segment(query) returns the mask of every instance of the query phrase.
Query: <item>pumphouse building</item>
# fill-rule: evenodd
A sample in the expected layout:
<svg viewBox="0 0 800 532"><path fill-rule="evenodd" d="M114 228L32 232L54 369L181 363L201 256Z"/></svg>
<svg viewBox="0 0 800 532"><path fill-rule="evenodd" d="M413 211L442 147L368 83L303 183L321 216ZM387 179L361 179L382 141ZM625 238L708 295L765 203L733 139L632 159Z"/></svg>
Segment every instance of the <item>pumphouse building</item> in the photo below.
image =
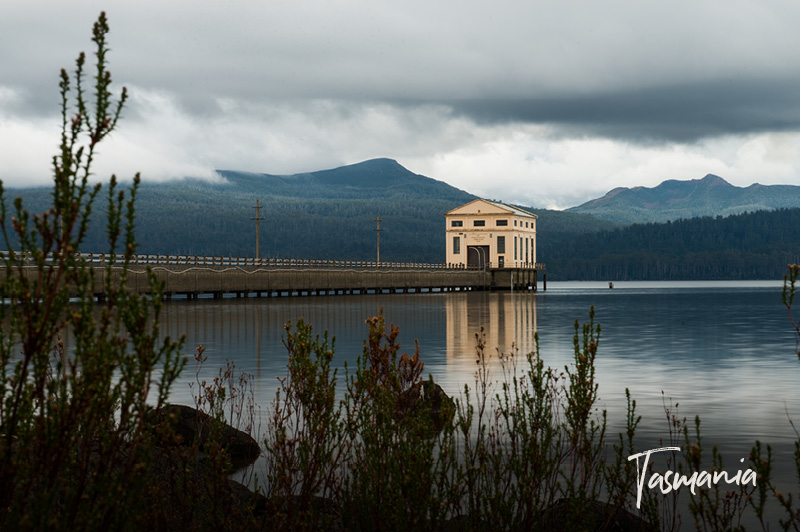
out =
<svg viewBox="0 0 800 532"><path fill-rule="evenodd" d="M450 265L465 267L496 269L513 268L517 269L526 268L534 269L536 265L536 227L537 215L501 202L496 202L483 199L478 199L445 213L447 242L446 262Z"/></svg>

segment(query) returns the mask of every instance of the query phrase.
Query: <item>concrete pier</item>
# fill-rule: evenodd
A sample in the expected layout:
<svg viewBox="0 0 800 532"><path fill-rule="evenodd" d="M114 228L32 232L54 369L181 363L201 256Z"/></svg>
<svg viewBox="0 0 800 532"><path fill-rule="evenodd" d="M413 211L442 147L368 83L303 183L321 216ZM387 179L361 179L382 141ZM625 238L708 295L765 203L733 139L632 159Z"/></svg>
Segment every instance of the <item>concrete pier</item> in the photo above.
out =
<svg viewBox="0 0 800 532"><path fill-rule="evenodd" d="M376 269L297 269L255 268L251 269L167 266L150 267L159 282L163 282L163 292L167 300L179 294L193 300L203 293L219 299L228 293L237 297L273 297L378 293L420 293L477 290L538 290L536 269L493 269L489 270L455 269L430 270ZM130 292L143 294L150 293L150 285L145 267L130 266L127 273L127 287ZM95 268L95 286L102 291L107 272L105 268ZM119 275L116 271L114 266L111 275ZM95 295L102 297L101 291Z"/></svg>
<svg viewBox="0 0 800 532"><path fill-rule="evenodd" d="M543 264L531 264L521 268L466 268L462 266L439 264L293 259L258 259L248 258L136 255L128 262L126 274L126 288L130 293L145 294L151 293L151 285L147 273L149 269L163 286L163 296L168 300L178 296L195 299L201 295L218 299L227 294L240 298L322 295L347 295L373 293L421 293L478 290L538 290L538 273L545 268ZM80 254L94 271L94 295L100 301L105 297L104 288L108 275L114 283L124 274L125 267L119 258L102 254ZM38 274L35 266L23 266L30 278Z"/></svg>

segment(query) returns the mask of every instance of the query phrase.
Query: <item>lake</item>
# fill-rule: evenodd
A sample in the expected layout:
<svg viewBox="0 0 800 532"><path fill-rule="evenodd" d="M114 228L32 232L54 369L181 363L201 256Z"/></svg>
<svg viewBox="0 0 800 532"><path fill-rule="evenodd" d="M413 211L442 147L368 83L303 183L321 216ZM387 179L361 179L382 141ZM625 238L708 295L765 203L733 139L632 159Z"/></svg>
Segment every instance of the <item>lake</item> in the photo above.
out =
<svg viewBox="0 0 800 532"><path fill-rule="evenodd" d="M365 319L383 310L386 320L399 326L403 352L413 350L416 338L425 368L449 395L457 395L475 379L475 333L484 327L488 353L508 352L514 344L522 354L534 348L534 334L538 333L541 355L546 365L561 368L572 361L574 320L587 321L591 305L602 330L596 365L601 407L608 410L611 433L621 431L625 417L625 387L629 388L643 419L638 436L642 450L658 447L659 440L669 437L663 406L666 397L679 404L679 414L690 419L701 416L705 443L718 443L733 471L757 439L772 444L786 480L791 481L792 443L796 438L788 419L800 420L800 362L794 352L795 342L785 307L781 304L781 283L773 281L742 282L619 282L610 290L607 283L549 282L547 292L479 292L297 297L293 298L174 301L164 304L162 328L169 335L187 334L186 353L202 343L208 357L203 375L210 376L230 358L238 369L252 374L257 403L268 408L277 387L277 377L286 376L287 353L281 342L285 323L302 317L320 333L326 330L335 337L336 365L354 364L367 332ZM188 367L171 400L193 405L188 383L195 379L193 368ZM501 377L497 360L489 362L495 377Z"/></svg>

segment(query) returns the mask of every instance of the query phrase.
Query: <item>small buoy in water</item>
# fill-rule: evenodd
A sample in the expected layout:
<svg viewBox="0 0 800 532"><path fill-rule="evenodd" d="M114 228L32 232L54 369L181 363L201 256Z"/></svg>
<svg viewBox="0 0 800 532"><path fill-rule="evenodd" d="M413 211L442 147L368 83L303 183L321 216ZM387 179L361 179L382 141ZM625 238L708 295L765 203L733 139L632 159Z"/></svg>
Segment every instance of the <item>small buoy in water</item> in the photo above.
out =
<svg viewBox="0 0 800 532"><path fill-rule="evenodd" d="M613 282L609 282L608 285L609 285L609 289L613 289Z"/></svg>

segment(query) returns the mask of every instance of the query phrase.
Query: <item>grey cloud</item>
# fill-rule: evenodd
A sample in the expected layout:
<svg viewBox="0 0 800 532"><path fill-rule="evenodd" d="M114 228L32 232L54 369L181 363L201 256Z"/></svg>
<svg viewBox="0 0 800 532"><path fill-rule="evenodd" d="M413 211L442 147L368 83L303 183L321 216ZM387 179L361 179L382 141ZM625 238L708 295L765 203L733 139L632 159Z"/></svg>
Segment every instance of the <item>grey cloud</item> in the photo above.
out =
<svg viewBox="0 0 800 532"><path fill-rule="evenodd" d="M639 143L678 142L690 142L717 135L800 130L800 79L773 81L724 81L694 85L676 85L642 89L623 90L589 95L569 95L539 98L473 99L447 102L456 112L484 124L519 122L545 123L557 126L567 135L612 137Z"/></svg>
<svg viewBox="0 0 800 532"><path fill-rule="evenodd" d="M640 146L684 144L709 137L780 131L800 131L800 81L795 73L800 62L800 35L794 26L800 15L800 2L632 2L625 0L529 1L393 2L252 2L242 0L204 5L202 10L181 0L166 2L143 1L107 6L111 29L110 67L117 87L127 84L135 96L126 110L124 130L131 129L130 142L141 146L154 137L190 162L187 171L208 164L255 171L294 172L377 156L413 159L422 163L448 154L471 161L516 137L510 131L537 131L535 138L555 144L561 139L612 138ZM11 3L0 18L0 90L13 89L15 101L0 101L0 117L12 117L20 128L58 122L58 70L72 67L80 49L91 54L90 27L107 2L87 0L69 3L46 0L40 3ZM593 168L572 170L575 160L587 157L586 152L570 153L563 165L541 170L558 174L596 173ZM521 146L520 152L504 153L501 162L528 155ZM617 180L623 168L614 165L607 178ZM696 163L706 173L711 155ZM529 173L523 168L516 171L522 180Z"/></svg>
<svg viewBox="0 0 800 532"><path fill-rule="evenodd" d="M178 96L173 103L199 119L224 112L215 103L218 99L269 104L293 101L329 99L345 102L383 102L395 105L445 104L460 114L485 122L542 122L566 127L570 134L595 134L638 139L690 140L711 134L797 128L796 82L782 78L798 60L800 41L792 25L800 8L791 2L772 2L765 6L681 3L662 6L613 0L601 3L501 2L490 10L485 2L436 3L411 1L392 7L367 2L336 6L313 2L254 5L236 2L211 6L199 12L177 1L167 5L145 2L141 5L109 8L112 47L111 66L116 81ZM53 3L46 19L29 7L12 6L4 12L7 28L0 23L0 60L7 78L0 82L24 93L16 115L40 115L56 109L58 68L71 67L78 50L92 51L87 32L102 2L84 1L74 8Z"/></svg>

